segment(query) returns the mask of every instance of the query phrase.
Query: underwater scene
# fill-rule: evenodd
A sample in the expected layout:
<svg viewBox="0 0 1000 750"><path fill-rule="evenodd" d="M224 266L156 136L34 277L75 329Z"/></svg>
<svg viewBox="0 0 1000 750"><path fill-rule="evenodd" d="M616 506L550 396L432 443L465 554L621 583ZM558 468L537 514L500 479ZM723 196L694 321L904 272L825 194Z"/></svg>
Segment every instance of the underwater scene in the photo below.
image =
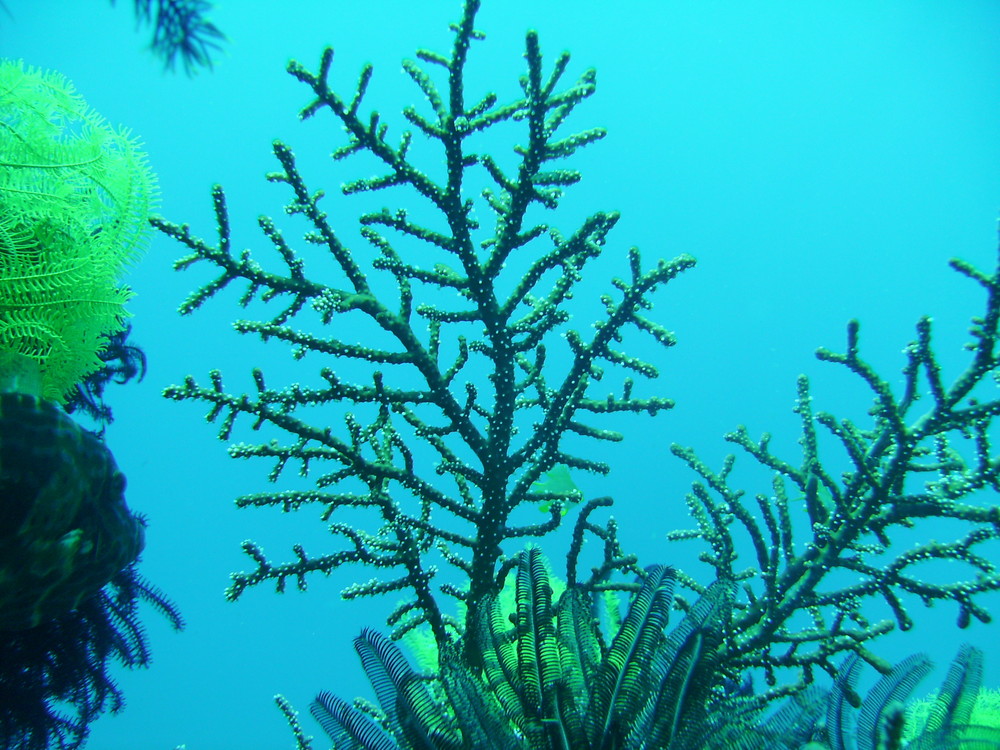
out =
<svg viewBox="0 0 1000 750"><path fill-rule="evenodd" d="M3 0L0 24L0 748L120 750L665 749L1000 749L1000 418L1000 86L1000 7L995 2L726 0L410 0Z"/></svg>

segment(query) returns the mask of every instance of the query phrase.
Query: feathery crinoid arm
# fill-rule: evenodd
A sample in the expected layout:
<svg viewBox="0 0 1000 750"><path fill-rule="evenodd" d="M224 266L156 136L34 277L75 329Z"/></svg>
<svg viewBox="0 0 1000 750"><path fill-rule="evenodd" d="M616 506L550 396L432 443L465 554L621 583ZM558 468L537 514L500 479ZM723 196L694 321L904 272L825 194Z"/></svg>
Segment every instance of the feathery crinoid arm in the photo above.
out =
<svg viewBox="0 0 1000 750"><path fill-rule="evenodd" d="M312 91L301 117L331 116L342 126L347 141L333 153L337 161L359 154L380 166L376 174L346 183L343 194L377 194L391 205L360 215L360 233L375 252L353 249L330 215L335 209L321 190L308 188L303 169L285 143L273 144L279 169L268 177L291 192L285 213L308 226L299 250L271 218L259 219L275 256L233 251L224 191L213 191L219 239L215 245L193 235L188 227L157 220L155 225L191 250L176 267L210 266L217 275L185 300L180 311L190 313L234 281L245 288L242 304L271 312L260 319L237 321L237 331L290 346L295 356L316 363L296 384L275 385L262 369L254 370L254 391L230 392L216 370L206 385L191 378L165 392L169 398L206 402L226 441L241 414L282 436L266 444L233 444L233 457L265 457L275 462L270 478L276 482L290 462L316 477L316 489L262 492L240 498L239 504L294 509L312 502L325 508L323 518L346 544L341 550L316 557L297 546L295 561L275 565L251 542L246 547L256 570L235 575L230 596L269 579L282 588L289 577L304 587L307 574L357 562L380 569L381 577L347 589L348 598L409 589L413 597L390 617L395 637L426 621L440 643L450 638L439 600L441 590L474 606L494 587L497 565L508 539L540 536L556 528L575 493L559 498L546 493L548 519L522 526L512 520L516 507L540 499L531 486L556 465L606 474L608 466L595 457L592 441L618 441L622 435L601 427L597 415L615 412L657 413L671 407L670 400L633 395L633 379L656 378L657 366L622 350L625 333L666 347L674 343L670 333L647 317L652 293L695 262L685 255L644 269L637 250L628 252L628 272L601 298L605 316L588 328L571 326L571 303L590 262L602 253L618 214L597 212L566 233L539 221L582 176L564 164L576 151L604 137L601 128L566 133L567 118L596 89L593 70L566 85L567 53L545 66L535 32L528 32L520 97L503 104L492 92L469 102L465 84L467 57L482 34L473 27L479 1L466 0L449 55L423 50L403 65L423 101L402 111L409 128L394 138L377 111L365 111L372 66L363 67L355 91L344 97L330 83L334 52L325 50L315 73L293 61L288 71ZM456 568L469 585L431 588L434 555ZM343 508L366 508L378 515L376 531L339 520ZM611 369L622 371L618 395L597 394L596 383ZM516 131L511 154L484 149ZM423 160L435 148L439 159Z"/></svg>
<svg viewBox="0 0 1000 750"><path fill-rule="evenodd" d="M29 361L39 372L39 396L63 402L83 379L103 366L99 354L109 337L123 329L127 315L124 306L133 293L120 281L128 265L137 259L149 235L147 217L156 199L156 181L136 140L123 130L111 126L83 100L64 76L8 61L0 64L0 322L0 378Z"/></svg>

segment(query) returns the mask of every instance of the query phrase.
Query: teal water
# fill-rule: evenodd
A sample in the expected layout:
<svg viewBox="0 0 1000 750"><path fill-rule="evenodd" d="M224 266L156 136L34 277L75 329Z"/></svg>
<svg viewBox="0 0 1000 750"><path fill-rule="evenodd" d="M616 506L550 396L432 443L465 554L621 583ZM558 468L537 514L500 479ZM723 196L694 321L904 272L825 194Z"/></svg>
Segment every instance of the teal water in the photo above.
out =
<svg viewBox="0 0 1000 750"><path fill-rule="evenodd" d="M596 300L612 275L626 273L625 250L636 244L647 263L687 251L699 264L661 294L653 316L679 336L675 349L650 353L663 375L647 392L677 399L677 409L657 417L615 421L627 440L601 452L614 469L608 478L577 477L586 495L613 494L625 547L646 562L687 563L664 539L669 529L689 527L682 498L694 477L667 450L672 441L694 446L715 466L728 449L721 435L742 423L793 452L798 431L792 410L796 375L812 376L817 408L860 417L869 403L851 378L812 357L819 345L842 351L848 319L861 319L863 351L887 378L898 372L917 317L930 313L947 373L958 372L968 319L982 308L980 292L945 266L954 255L991 269L1000 196L1000 7L991 2L651 2L535 2L486 0L477 25L488 39L472 49L469 99L490 88L507 99L516 96L525 29L536 28L548 61L565 48L573 53L568 76L596 67L599 92L576 111L573 129L603 125L610 135L574 160L585 177L548 221L568 233L589 212L614 209L624 213L580 300L581 328L599 312ZM347 573L313 580L307 594L251 590L236 604L223 600L229 572L250 567L238 545L253 537L277 560L289 559L295 541L317 555L329 547L318 512L236 511L232 501L239 494L265 490L268 465L230 461L199 405L167 403L159 391L190 373L204 380L209 368L221 368L234 389L248 386L249 367L261 365L275 381L310 378L319 366L314 360L293 363L285 350L244 342L231 329L237 295L229 292L186 319L176 315L177 305L207 274L170 269L182 248L158 236L132 273L134 338L148 353L146 381L108 393L117 418L107 440L129 481L128 503L150 519L142 571L183 610L188 629L175 635L151 611L145 616L155 656L151 670L121 673L127 710L96 722L89 748L287 749L293 744L271 697L280 691L303 711L321 688L349 697L368 692L349 642L363 626L381 626L391 601L341 602L337 592L353 580ZM363 62L376 65L368 100L399 133L399 109L420 95L398 65L420 46L447 53L460 4L454 0L395 2L219 0L211 19L229 36L213 70L190 78L162 73L124 0L115 8L100 0L5 0L10 16L0 20L0 54L64 73L95 109L141 136L161 183L161 214L209 238L214 232L209 191L214 182L226 187L237 246L267 250L255 217L280 214L286 193L262 178L276 166L269 144L277 137L293 145L311 184L331 193L327 207L350 246L365 254L354 220L358 204L333 194L342 182L369 174L372 164L327 159L342 137L331 117L298 123L296 115L309 93L283 71L289 57L314 69L324 46L335 47L335 84L348 93ZM995 625L954 629L955 607L911 604L917 628L888 636L875 649L891 660L920 649L945 665L963 638L987 649L987 684L1000 685ZM550 557L560 557L561 542L551 542Z"/></svg>

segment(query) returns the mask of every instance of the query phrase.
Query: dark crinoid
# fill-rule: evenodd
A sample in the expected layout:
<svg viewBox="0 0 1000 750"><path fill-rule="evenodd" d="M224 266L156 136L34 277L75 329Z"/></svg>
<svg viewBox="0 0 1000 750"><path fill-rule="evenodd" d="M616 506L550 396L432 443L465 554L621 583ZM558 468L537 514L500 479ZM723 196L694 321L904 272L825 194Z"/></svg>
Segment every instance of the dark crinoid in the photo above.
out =
<svg viewBox="0 0 1000 750"><path fill-rule="evenodd" d="M960 649L930 707L926 720L911 727L913 717L907 714L905 705L917 684L932 671L932 663L925 654L915 654L902 661L878 681L862 701L855 690L862 661L855 654L850 655L840 669L826 703L826 715L814 737L814 747L833 750L984 750L1000 750L1000 727L975 724L972 714L983 678L983 652L965 643Z"/></svg>
<svg viewBox="0 0 1000 750"><path fill-rule="evenodd" d="M546 567L537 549L530 549L520 556L513 612L493 596L480 619L481 660L472 664L458 642L444 650L437 675L418 675L395 644L377 632L366 630L355 640L355 648L375 691L381 712L364 702L352 705L327 692L319 694L310 711L339 750L711 750L1000 750L1000 728L975 724L971 715L983 674L983 653L971 646L962 646L922 726L908 728L904 705L915 685L932 670L929 658L919 653L897 664L861 699L855 688L863 661L854 653L844 662L830 691L813 684L797 692L765 718L770 700L745 686L726 684L715 657L732 604L732 583L716 582L694 603L673 630L665 629L673 600L674 570L664 566L650 566L621 623L607 643L594 616L600 595L572 585L554 603ZM303 750L311 747L286 700L278 699Z"/></svg>
<svg viewBox="0 0 1000 750"><path fill-rule="evenodd" d="M100 425L100 432L113 421L112 409L105 402L103 397L105 389L109 383L125 384L134 379L141 382L147 372L147 361L145 353L140 347L130 340L131 326L127 325L123 330L106 336L106 345L98 354L103 363L100 369L88 375L78 383L65 404L65 408L68 413L82 411Z"/></svg>
<svg viewBox="0 0 1000 750"><path fill-rule="evenodd" d="M166 69L172 70L179 60L189 75L199 68L212 68L211 53L218 49L225 36L207 17L213 6L208 0L133 0L138 23L152 25L153 35L150 47L163 61Z"/></svg>
<svg viewBox="0 0 1000 750"><path fill-rule="evenodd" d="M71 612L25 630L0 632L0 746L5 750L70 750L81 747L88 735L89 725L105 711L117 712L123 705L123 695L109 673L114 661L129 667L146 666L151 658L148 643L138 617L138 605L141 600L152 604L179 630L183 625L181 616L174 606L139 576L134 563L117 574L110 583Z"/></svg>
<svg viewBox="0 0 1000 750"><path fill-rule="evenodd" d="M384 713L379 722L329 693L322 693L310 709L337 747L355 750L390 750L400 748L528 750L588 748L627 750L631 748L728 748L741 746L740 735L751 730L760 711L758 703L741 695L721 693L714 658L734 596L731 582L716 582L685 614L673 630L665 630L673 603L674 570L665 566L650 566L614 636L607 643L591 614L600 595L572 585L554 603L547 569L537 548L523 552L517 567L516 608L510 617L494 596L485 608L479 622L480 664L470 664L460 642L442 655L440 674L432 681L415 673L393 642L367 629L354 643Z"/></svg>
<svg viewBox="0 0 1000 750"><path fill-rule="evenodd" d="M137 574L137 561L145 540L145 520L130 511L125 501L125 480L105 443L75 423L57 404L24 393L1 393L0 398L0 584L0 747L4 750L65 750L81 747L94 720L105 711L120 709L124 701L108 670L115 661L129 667L148 665L150 654L137 612L139 600L153 604L177 629L183 625L178 610Z"/></svg>

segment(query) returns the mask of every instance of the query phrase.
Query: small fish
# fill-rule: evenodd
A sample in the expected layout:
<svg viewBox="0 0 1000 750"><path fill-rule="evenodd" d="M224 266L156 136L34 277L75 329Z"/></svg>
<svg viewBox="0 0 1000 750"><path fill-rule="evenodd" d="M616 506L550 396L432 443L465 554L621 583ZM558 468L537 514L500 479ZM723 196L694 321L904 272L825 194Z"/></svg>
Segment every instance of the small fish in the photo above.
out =
<svg viewBox="0 0 1000 750"><path fill-rule="evenodd" d="M531 485L530 492L537 493L557 494L563 497L558 499L568 500L573 503L577 503L582 500L583 494L573 480L568 467L563 464L556 464ZM539 505L540 511L547 514L550 510L553 499L545 498ZM562 510L563 515L567 514L568 506L564 503Z"/></svg>
<svg viewBox="0 0 1000 750"><path fill-rule="evenodd" d="M835 500L833 494L825 485L821 483L816 475L810 472L807 482L805 494L799 499L804 500L807 512L814 523L826 523L829 519L830 513L835 507Z"/></svg>

